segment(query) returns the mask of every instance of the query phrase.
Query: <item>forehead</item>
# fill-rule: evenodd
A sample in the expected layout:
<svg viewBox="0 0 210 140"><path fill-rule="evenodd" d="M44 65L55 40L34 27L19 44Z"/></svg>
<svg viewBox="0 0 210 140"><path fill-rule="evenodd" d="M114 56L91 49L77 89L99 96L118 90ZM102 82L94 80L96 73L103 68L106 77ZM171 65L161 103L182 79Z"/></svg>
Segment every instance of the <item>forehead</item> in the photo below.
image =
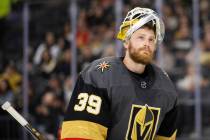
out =
<svg viewBox="0 0 210 140"><path fill-rule="evenodd" d="M155 37L155 34L153 30L146 27L142 28L140 28L133 33L132 36L142 35L150 37Z"/></svg>

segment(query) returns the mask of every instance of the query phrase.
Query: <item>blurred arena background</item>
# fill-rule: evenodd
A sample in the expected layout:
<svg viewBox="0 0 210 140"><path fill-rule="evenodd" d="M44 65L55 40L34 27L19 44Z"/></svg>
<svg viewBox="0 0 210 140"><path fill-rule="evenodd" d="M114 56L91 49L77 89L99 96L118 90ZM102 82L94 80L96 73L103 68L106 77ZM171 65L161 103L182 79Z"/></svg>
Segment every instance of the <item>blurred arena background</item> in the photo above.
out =
<svg viewBox="0 0 210 140"><path fill-rule="evenodd" d="M97 58L108 56L121 55L121 50L122 44L116 40L116 32L118 31L120 23L128 10L137 6L156 9L163 17L165 22L166 32L164 41L160 46L155 58L154 62L161 66L170 76L177 88L179 96L179 106L180 110L179 123L178 140L210 140L210 9L210 0L95 0L0 0L0 99L4 101L10 101L17 110L36 128L50 140L56 140L59 134L59 125L63 118L64 111L71 96L73 86L76 78L81 69ZM0 140L32 140L33 138L6 112L0 109Z"/></svg>

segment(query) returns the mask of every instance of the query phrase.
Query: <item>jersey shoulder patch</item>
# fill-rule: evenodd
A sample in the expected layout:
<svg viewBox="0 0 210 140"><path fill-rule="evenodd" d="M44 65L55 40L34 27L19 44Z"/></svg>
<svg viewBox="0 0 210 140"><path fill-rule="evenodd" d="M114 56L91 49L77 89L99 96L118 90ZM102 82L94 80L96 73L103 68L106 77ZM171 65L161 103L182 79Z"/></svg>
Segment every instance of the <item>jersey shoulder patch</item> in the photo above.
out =
<svg viewBox="0 0 210 140"><path fill-rule="evenodd" d="M98 59L94 61L86 68L81 72L81 74L86 83L90 83L97 87L106 88L107 88L110 82L110 80L116 72L115 72L117 68L115 68L119 65L116 65L118 59L114 57L105 57L107 58Z"/></svg>
<svg viewBox="0 0 210 140"><path fill-rule="evenodd" d="M108 62L105 61L101 62L96 66L98 70L102 72L102 73L107 70L111 67L111 64Z"/></svg>

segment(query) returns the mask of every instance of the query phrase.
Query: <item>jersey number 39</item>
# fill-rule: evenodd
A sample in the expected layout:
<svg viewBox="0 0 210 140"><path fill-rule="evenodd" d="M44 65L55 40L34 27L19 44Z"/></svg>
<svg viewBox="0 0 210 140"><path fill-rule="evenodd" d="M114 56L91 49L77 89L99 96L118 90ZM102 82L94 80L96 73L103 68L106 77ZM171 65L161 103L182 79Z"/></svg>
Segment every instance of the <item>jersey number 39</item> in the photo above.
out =
<svg viewBox="0 0 210 140"><path fill-rule="evenodd" d="M89 93L80 93L77 98L78 100L79 98L79 103L74 106L74 110L77 111L84 111L86 109L87 112L92 114L97 115L100 113L101 105L102 101L100 97L92 94L90 95L87 94Z"/></svg>

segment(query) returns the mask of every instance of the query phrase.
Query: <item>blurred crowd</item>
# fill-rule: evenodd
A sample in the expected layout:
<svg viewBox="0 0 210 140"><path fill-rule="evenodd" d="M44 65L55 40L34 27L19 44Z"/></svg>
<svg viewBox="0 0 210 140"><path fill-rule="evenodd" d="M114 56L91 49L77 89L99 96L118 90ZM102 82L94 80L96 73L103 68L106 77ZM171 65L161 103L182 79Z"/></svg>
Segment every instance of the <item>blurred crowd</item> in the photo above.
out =
<svg viewBox="0 0 210 140"><path fill-rule="evenodd" d="M9 6L13 9L3 16L0 9L0 29L1 33L0 48L0 99L4 101L10 101L17 109L21 111L23 107L23 68L27 69L29 78L28 91L30 120L35 127L39 130L45 133L48 138L53 140L57 137L59 126L72 92L73 88L71 75L72 53L71 42L73 38L69 15L69 1L63 0L59 1L49 0L45 2L39 1L29 1L30 16L29 27L29 45L28 51L29 61L27 66L23 66L23 26L22 16L23 2L17 1ZM180 108L182 118L180 122L180 135L189 134L193 133L194 129L194 101L196 84L195 79L196 75L195 62L198 61L200 65L200 85L202 101L202 116L204 128L210 127L210 108L209 110L210 92L210 11L209 13L210 3L208 0L204 0L200 1L200 14L199 31L200 40L197 45L193 40L193 29L192 0L173 0L169 1L163 0L162 10L161 8L166 30L165 37L161 47L162 55L162 67L169 75L176 86L180 99ZM115 2L111 0L77 0L78 8L78 14L76 38L77 54L77 71L78 73L86 66L95 59L108 56L114 56L116 52L115 42L116 38L115 23ZM124 17L128 10L137 6L155 9L155 0L123 0L122 16ZM196 47L200 52L200 56L196 58L195 54ZM4 111L0 111L2 115Z"/></svg>

